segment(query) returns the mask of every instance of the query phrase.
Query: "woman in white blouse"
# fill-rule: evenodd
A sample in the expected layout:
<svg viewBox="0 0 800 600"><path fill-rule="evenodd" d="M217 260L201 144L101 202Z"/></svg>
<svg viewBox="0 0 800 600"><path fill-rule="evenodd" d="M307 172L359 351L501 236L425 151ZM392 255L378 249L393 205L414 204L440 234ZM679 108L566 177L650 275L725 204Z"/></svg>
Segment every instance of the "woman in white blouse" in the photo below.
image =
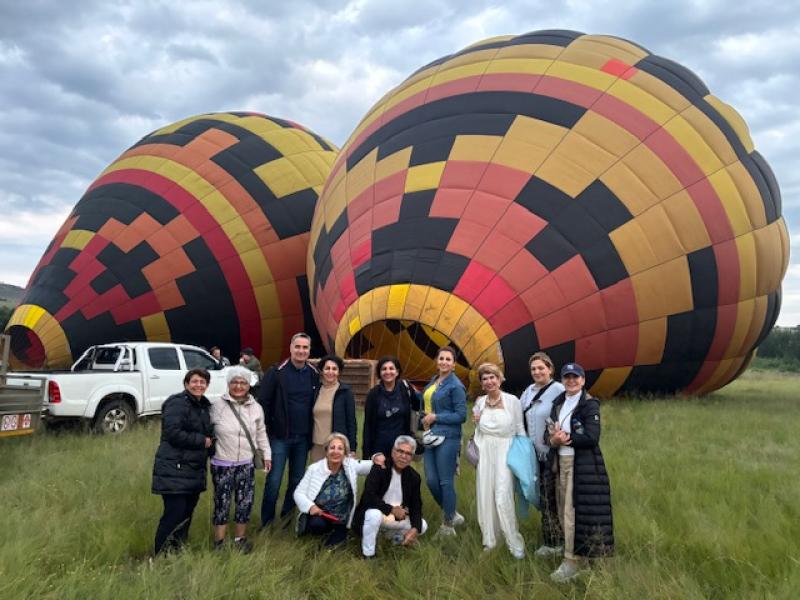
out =
<svg viewBox="0 0 800 600"><path fill-rule="evenodd" d="M473 410L473 419L476 424L475 441L479 449L480 458L477 467L476 488L477 514L485 551L494 548L497 543L498 534L502 533L511 554L518 559L525 558L524 541L519 532L514 501L514 477L507 464L507 455L515 435L525 435L521 407L518 397L500 390L504 377L498 366L491 363L484 363L478 367L479 380L486 395L480 397L476 400Z"/></svg>

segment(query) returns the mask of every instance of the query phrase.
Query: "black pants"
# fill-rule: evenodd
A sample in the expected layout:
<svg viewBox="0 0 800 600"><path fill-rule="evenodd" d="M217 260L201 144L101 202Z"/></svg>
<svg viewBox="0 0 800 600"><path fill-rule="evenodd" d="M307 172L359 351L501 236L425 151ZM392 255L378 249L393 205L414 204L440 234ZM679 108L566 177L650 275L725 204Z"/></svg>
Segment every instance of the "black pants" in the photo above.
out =
<svg viewBox="0 0 800 600"><path fill-rule="evenodd" d="M199 499L199 492L191 494L166 494L162 495L164 510L155 535L155 554L180 549L187 540L193 512Z"/></svg>
<svg viewBox="0 0 800 600"><path fill-rule="evenodd" d="M552 472L547 471L546 462L539 461L539 488L541 508L541 516L543 540L543 545L551 547L562 546L564 542L562 529L558 517L555 476Z"/></svg>
<svg viewBox="0 0 800 600"><path fill-rule="evenodd" d="M311 535L326 535L328 536L324 543L324 547L332 547L340 544L346 541L347 535L347 529L346 525L342 523L336 524L329 520L319 516L313 516L309 515L305 532Z"/></svg>

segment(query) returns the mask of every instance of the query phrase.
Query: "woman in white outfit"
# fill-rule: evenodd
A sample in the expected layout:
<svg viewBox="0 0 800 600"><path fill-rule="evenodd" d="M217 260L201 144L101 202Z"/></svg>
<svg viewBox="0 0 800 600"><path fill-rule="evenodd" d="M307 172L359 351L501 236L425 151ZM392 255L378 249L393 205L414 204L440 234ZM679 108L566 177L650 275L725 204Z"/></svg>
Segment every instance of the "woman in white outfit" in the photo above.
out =
<svg viewBox="0 0 800 600"><path fill-rule="evenodd" d="M478 367L479 380L486 394L476 400L473 410L473 419L476 424L475 441L479 449L476 483L477 515L485 551L494 548L497 543L497 535L501 532L512 555L519 560L525 557L524 540L519 532L514 501L514 477L507 464L507 457L514 435L525 435L521 407L518 398L501 390L501 385L504 379L499 367L491 363L484 363Z"/></svg>

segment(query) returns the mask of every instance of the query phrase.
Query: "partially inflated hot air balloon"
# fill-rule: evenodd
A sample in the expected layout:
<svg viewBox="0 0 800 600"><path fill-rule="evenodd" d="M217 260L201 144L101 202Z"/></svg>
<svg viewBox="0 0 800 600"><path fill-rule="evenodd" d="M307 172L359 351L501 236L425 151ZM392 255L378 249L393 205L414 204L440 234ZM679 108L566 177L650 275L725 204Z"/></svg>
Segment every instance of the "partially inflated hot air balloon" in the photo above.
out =
<svg viewBox="0 0 800 600"><path fill-rule="evenodd" d="M285 352L291 335L312 325L305 273L305 261L311 218L321 189L336 156L336 149L324 139L295 123L259 114L235 112L197 115L150 133L118 158L90 186L46 250L7 326L15 365L58 367L67 365L91 344L128 340L173 341L219 347L230 356L238 356L239 349L252 346L262 361L276 361Z"/></svg>
<svg viewBox="0 0 800 600"><path fill-rule="evenodd" d="M780 285L788 263L788 239L775 177L752 143L742 117L716 97L688 69L622 39L563 31L544 31L486 40L423 67L378 102L357 127L339 155L318 204L311 230L308 269L314 315L324 341L336 352L365 357L397 353L412 379L431 375L436 347L447 342L459 349L461 376L488 359L503 365L512 390L529 383L528 358L535 350L546 350L558 365L577 360L587 369L587 382L594 394L607 395L622 391L669 392L679 390L702 393L717 389L735 378L776 320L780 303Z"/></svg>

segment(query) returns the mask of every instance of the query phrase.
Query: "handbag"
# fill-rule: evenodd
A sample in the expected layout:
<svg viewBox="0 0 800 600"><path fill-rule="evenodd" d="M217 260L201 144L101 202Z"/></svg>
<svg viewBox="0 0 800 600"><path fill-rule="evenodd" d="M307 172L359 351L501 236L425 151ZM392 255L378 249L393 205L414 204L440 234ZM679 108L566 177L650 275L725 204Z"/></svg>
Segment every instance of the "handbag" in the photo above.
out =
<svg viewBox="0 0 800 600"><path fill-rule="evenodd" d="M234 408L232 403L228 400L226 400L229 407L236 417L247 439L253 453L253 461L254 465L257 470L262 470L265 468L265 464L263 450L256 448L251 436L240 415Z"/></svg>
<svg viewBox="0 0 800 600"><path fill-rule="evenodd" d="M467 460L472 466L477 468L479 461L479 448L474 438L474 433L468 441L466 446L465 455Z"/></svg>
<svg viewBox="0 0 800 600"><path fill-rule="evenodd" d="M414 408L415 401L418 396L406 379L402 379L401 382L405 389L406 395L408 396L410 413L409 420L409 430L412 437L414 437L417 443L414 459L419 460L425 449L425 444L423 440L423 436L424 430L421 422L424 412L418 408Z"/></svg>
<svg viewBox="0 0 800 600"><path fill-rule="evenodd" d="M424 446L429 447L437 447L442 444L445 440L445 436L441 435L434 434L432 430L426 430L422 437L422 442Z"/></svg>

